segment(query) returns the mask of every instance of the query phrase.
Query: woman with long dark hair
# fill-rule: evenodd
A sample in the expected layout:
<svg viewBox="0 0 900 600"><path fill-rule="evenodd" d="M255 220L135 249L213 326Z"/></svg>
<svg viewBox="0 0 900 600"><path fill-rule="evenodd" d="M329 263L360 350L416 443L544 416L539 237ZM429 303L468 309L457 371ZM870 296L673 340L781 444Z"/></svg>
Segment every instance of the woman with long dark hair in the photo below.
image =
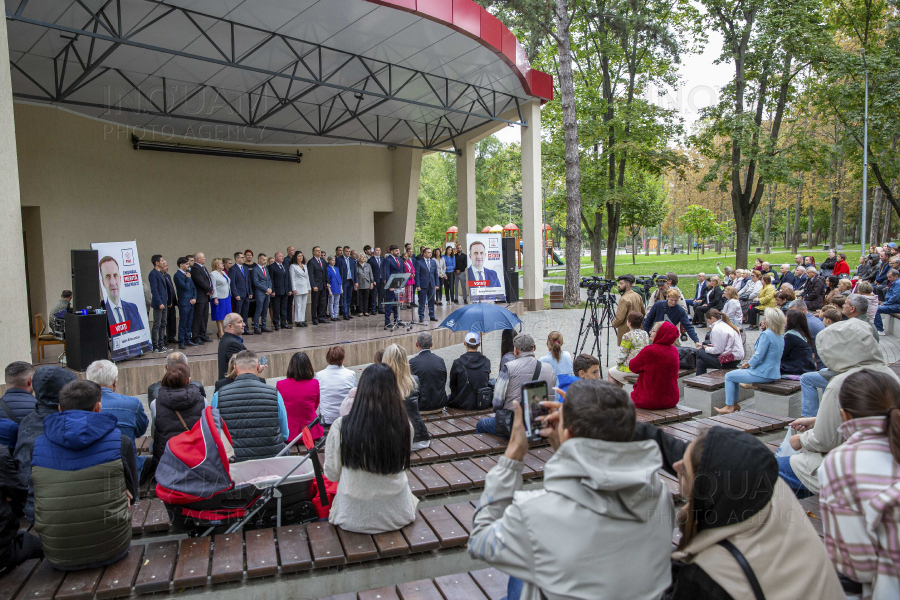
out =
<svg viewBox="0 0 900 600"><path fill-rule="evenodd" d="M366 368L360 376L355 399L349 415L339 418L332 424L326 443L324 474L330 481L340 482L330 510L329 522L346 530L366 534L373 534L395 531L415 521L418 500L410 490L406 472L410 465L410 446L413 433L394 371L385 363L375 363Z"/></svg>
<svg viewBox="0 0 900 600"><path fill-rule="evenodd" d="M817 371L813 357L813 339L809 329L806 317L803 313L795 309L790 309L786 315L786 329L784 337L784 348L781 359L781 375L800 375L804 373Z"/></svg>
<svg viewBox="0 0 900 600"><path fill-rule="evenodd" d="M500 350L501 358L498 373L510 361L515 359L513 341L515 337L516 333L514 329L503 329L501 336L501 345Z"/></svg>
<svg viewBox="0 0 900 600"><path fill-rule="evenodd" d="M308 355L304 352L297 352L291 357L285 378L276 383L276 387L283 400L288 421L289 436L292 441L315 417L320 401L320 393L319 382L315 377L315 373ZM321 424L317 424L310 431L314 440L321 438L324 433Z"/></svg>
<svg viewBox="0 0 900 600"><path fill-rule="evenodd" d="M438 283L435 290L435 304L439 306L443 306L443 291L447 277L445 260L443 257L441 247L435 247L432 256L437 267ZM448 298L448 305L449 303L449 296Z"/></svg>

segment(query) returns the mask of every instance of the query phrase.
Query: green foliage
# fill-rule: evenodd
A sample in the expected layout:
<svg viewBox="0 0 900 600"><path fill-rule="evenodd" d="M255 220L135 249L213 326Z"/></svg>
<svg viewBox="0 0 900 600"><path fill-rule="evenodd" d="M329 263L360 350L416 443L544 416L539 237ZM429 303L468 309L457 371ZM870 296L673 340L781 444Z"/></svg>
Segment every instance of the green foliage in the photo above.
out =
<svg viewBox="0 0 900 600"><path fill-rule="evenodd" d="M697 242L697 259L699 262L700 254L700 249L703 240L717 233L718 229L717 221L713 212L698 205L690 205L679 218L679 222L682 228L693 236Z"/></svg>
<svg viewBox="0 0 900 600"><path fill-rule="evenodd" d="M639 171L627 177L627 187L621 189L622 196L621 209L621 225L632 239L632 261L634 265L638 247L637 239L642 228L650 229L659 225L668 213L669 208L662 178L649 176L644 172Z"/></svg>

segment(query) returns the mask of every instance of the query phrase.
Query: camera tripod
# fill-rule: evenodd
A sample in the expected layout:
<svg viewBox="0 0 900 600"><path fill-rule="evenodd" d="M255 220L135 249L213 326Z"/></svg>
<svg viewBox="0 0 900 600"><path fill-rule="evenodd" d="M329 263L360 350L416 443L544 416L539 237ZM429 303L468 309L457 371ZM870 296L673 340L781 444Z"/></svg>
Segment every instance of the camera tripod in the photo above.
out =
<svg viewBox="0 0 900 600"><path fill-rule="evenodd" d="M606 328L606 340L607 352L609 348L609 330L612 328L617 302L610 290L598 294L598 289L589 289L584 311L581 320L579 334L575 344L576 355L583 353L589 337L593 334L594 340L588 353L597 356L602 366L602 347L600 342L601 330Z"/></svg>

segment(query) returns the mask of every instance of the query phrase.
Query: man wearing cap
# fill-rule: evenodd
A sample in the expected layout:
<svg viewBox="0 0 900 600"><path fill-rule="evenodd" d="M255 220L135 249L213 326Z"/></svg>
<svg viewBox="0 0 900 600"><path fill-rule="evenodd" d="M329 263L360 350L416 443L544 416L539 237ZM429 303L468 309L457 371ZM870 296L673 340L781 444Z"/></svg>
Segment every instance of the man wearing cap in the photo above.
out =
<svg viewBox="0 0 900 600"><path fill-rule="evenodd" d="M466 351L458 358L453 361L449 374L449 381L450 393L448 399L448 407L466 410L474 410L478 409L479 390L487 387L490 376L491 366L490 360L479 351L481 340L480 332L470 331L465 334L464 341Z"/></svg>
<svg viewBox="0 0 900 600"><path fill-rule="evenodd" d="M617 306L616 315L611 325L616 328L617 341L617 345L621 343L622 336L629 331L627 320L627 316L632 312L637 312L644 316L645 312L642 297L631 289L635 282L635 277L629 273L618 277L617 282L620 295Z"/></svg>
<svg viewBox="0 0 900 600"><path fill-rule="evenodd" d="M538 361L534 354L535 348L534 339L528 334L523 333L516 336L513 341L515 359L508 362L501 370L498 376L493 403L494 410L506 409L512 410L514 401L522 401L522 385L536 379L543 381L547 384L549 401L555 401L554 389L556 378L551 364ZM496 434L496 422L494 416L477 421L476 429L477 433L483 433Z"/></svg>

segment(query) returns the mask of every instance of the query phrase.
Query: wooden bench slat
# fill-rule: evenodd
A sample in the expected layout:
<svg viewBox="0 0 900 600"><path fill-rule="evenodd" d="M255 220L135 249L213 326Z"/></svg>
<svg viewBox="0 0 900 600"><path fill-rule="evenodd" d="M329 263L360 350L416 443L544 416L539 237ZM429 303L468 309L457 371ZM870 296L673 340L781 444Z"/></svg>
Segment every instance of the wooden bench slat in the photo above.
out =
<svg viewBox="0 0 900 600"><path fill-rule="evenodd" d="M245 532L244 536L246 551L247 574L248 578L266 577L276 575L278 571L278 562L273 528Z"/></svg>
<svg viewBox="0 0 900 600"><path fill-rule="evenodd" d="M154 498L150 500L150 505L143 526L143 530L145 533L161 531L167 531L170 526L170 517L164 504L159 498Z"/></svg>
<svg viewBox="0 0 900 600"><path fill-rule="evenodd" d="M721 424L726 424L751 434L760 432L760 428L756 426L748 424L740 420L730 418L730 415L719 415L717 416L710 417L711 420Z"/></svg>
<svg viewBox="0 0 900 600"><path fill-rule="evenodd" d="M426 428L431 438L435 439L446 435L446 432L437 426L434 421L430 421L425 423Z"/></svg>
<svg viewBox="0 0 900 600"><path fill-rule="evenodd" d="M465 434L474 433L476 429L477 419L467 418L454 418L443 421L452 425L458 430L456 436Z"/></svg>
<svg viewBox="0 0 900 600"><path fill-rule="evenodd" d="M29 579L40 561L40 559L30 559L21 563L10 572L0 578L0 600L13 600Z"/></svg>
<svg viewBox="0 0 900 600"><path fill-rule="evenodd" d="M419 460L416 462L433 462L439 458L438 454L433 449L429 448L425 448L412 453L417 456Z"/></svg>
<svg viewBox="0 0 900 600"><path fill-rule="evenodd" d="M386 587L358 592L358 600L400 600L395 588L392 586L390 587Z"/></svg>
<svg viewBox="0 0 900 600"><path fill-rule="evenodd" d="M436 506L420 510L420 513L434 531L438 538L443 548L463 545L467 544L468 536L465 530L447 510L444 506Z"/></svg>
<svg viewBox="0 0 900 600"><path fill-rule="evenodd" d="M445 507L448 511L457 520L467 533L471 532L475 508L470 502L464 502L460 503L445 505Z"/></svg>
<svg viewBox="0 0 900 600"><path fill-rule="evenodd" d="M371 535L347 531L340 528L336 528L346 556L349 563L371 560L378 558L378 552Z"/></svg>
<svg viewBox="0 0 900 600"><path fill-rule="evenodd" d="M65 577L66 572L55 569L48 560L43 560L33 572L31 576L22 588L18 596L18 600L51 600Z"/></svg>
<svg viewBox="0 0 900 600"><path fill-rule="evenodd" d="M194 538L181 540L178 559L173 580L175 589L206 586L209 569L211 540L208 536L201 538Z"/></svg>
<svg viewBox="0 0 900 600"><path fill-rule="evenodd" d="M441 463L433 466L434 471L450 486L450 490L454 491L471 488L473 485L471 481L450 463Z"/></svg>
<svg viewBox="0 0 900 600"><path fill-rule="evenodd" d="M243 540L240 532L230 534L217 534L213 540L213 554L211 570L211 582L215 584L233 581L240 581L243 577L244 563Z"/></svg>
<svg viewBox="0 0 900 600"><path fill-rule="evenodd" d="M438 460L446 460L456 458L456 452L448 446L438 439L432 439L431 442L430 449L438 455Z"/></svg>
<svg viewBox="0 0 900 600"><path fill-rule="evenodd" d="M470 460L463 460L450 463L458 470L471 480L474 487L483 487L486 476L485 472Z"/></svg>
<svg viewBox="0 0 900 600"><path fill-rule="evenodd" d="M402 528L400 532L408 544L409 551L414 553L431 551L436 549L441 546L439 539L431 528L423 518L418 510L414 522Z"/></svg>
<svg viewBox="0 0 900 600"><path fill-rule="evenodd" d="M470 447L475 455L484 455L490 453L492 450L490 446L485 443L474 434L467 434L469 435L458 436L457 440L465 444Z"/></svg>
<svg viewBox="0 0 900 600"><path fill-rule="evenodd" d="M410 548L403 534L399 530L373 535L373 540L379 554L382 558L386 558L410 554ZM417 516L417 519L421 518Z"/></svg>
<svg viewBox="0 0 900 600"><path fill-rule="evenodd" d="M105 569L104 567L67 572L65 578L55 596L59 600L91 600L94 596L95 591Z"/></svg>
<svg viewBox="0 0 900 600"><path fill-rule="evenodd" d="M491 600L500 600L507 595L507 591L509 576L494 568L480 569L482 570L471 571L469 574L484 594Z"/></svg>
<svg viewBox="0 0 900 600"><path fill-rule="evenodd" d="M306 529L303 525L294 525L292 526L283 526L276 529L279 555L282 573L290 573L309 569L313 567Z"/></svg>
<svg viewBox="0 0 900 600"><path fill-rule="evenodd" d="M96 589L96 595L99 600L106 600L130 596L138 572L141 566L144 553L144 545L133 544L126 557L107 567Z"/></svg>
<svg viewBox="0 0 900 600"><path fill-rule="evenodd" d="M357 600L357 594L354 592L350 593L347 593L334 595L319 599L321 600Z"/></svg>
<svg viewBox="0 0 900 600"><path fill-rule="evenodd" d="M533 455L529 451L525 456L523 460L526 466L527 466L534 470L534 474L532 476L543 475L544 462L539 459ZM524 472L523 475L524 478Z"/></svg>
<svg viewBox="0 0 900 600"><path fill-rule="evenodd" d="M666 426L673 430L680 431L693 436L697 436L704 431L710 428L706 425L693 421L684 421L682 422L670 423Z"/></svg>
<svg viewBox="0 0 900 600"><path fill-rule="evenodd" d="M409 486L412 493L417 496L424 496L427 490L425 486L421 482L411 471L407 471L407 477Z"/></svg>
<svg viewBox="0 0 900 600"><path fill-rule="evenodd" d="M467 573L456 575L451 575L435 578L435 584L438 588L446 600L487 600L487 597L484 595L475 582Z"/></svg>
<svg viewBox="0 0 900 600"><path fill-rule="evenodd" d="M456 458L462 458L472 456L475 454L474 450L464 443L465 442L460 441L458 437L448 437L441 440L443 444L444 444L454 451Z"/></svg>
<svg viewBox="0 0 900 600"><path fill-rule="evenodd" d="M346 561L340 541L333 525L327 522L315 522L307 525L307 533L312 553L314 563L317 568L334 566L344 564Z"/></svg>
<svg viewBox="0 0 900 600"><path fill-rule="evenodd" d="M529 453L546 463L552 457L554 453L552 449L549 446L547 447L531 449Z"/></svg>
<svg viewBox="0 0 900 600"><path fill-rule="evenodd" d="M151 501L150 499L140 499L135 503L132 515L132 535L140 535L143 531L143 525L150 507Z"/></svg>
<svg viewBox="0 0 900 600"><path fill-rule="evenodd" d="M141 568L135 581L135 593L142 594L157 592L169 589L169 585L177 556L178 542L174 541L151 543L146 547Z"/></svg>
<svg viewBox="0 0 900 600"><path fill-rule="evenodd" d="M397 590L401 600L444 600L444 598L431 580L426 579L397 585Z"/></svg>
<svg viewBox="0 0 900 600"><path fill-rule="evenodd" d="M662 431L671 435L676 438L689 443L694 439L695 435L690 433L685 432L668 426L661 427Z"/></svg>
<svg viewBox="0 0 900 600"><path fill-rule="evenodd" d="M734 413L727 415L727 418L733 421L738 421L757 428L761 432L769 431L773 428L772 424L758 419L751 415L743 414L746 411L737 411Z"/></svg>
<svg viewBox="0 0 900 600"><path fill-rule="evenodd" d="M431 494L442 493L449 491L449 485L441 478L436 473L431 466L417 466L410 469L426 488L427 493Z"/></svg>
<svg viewBox="0 0 900 600"><path fill-rule="evenodd" d="M752 417L766 420L774 424L784 424L792 422L795 419L770 414L753 409L748 409L741 411L753 416Z"/></svg>
<svg viewBox="0 0 900 600"><path fill-rule="evenodd" d="M680 411L681 414L683 414L685 418L689 418L697 416L703 413L701 410L692 408L686 405L678 404L675 408Z"/></svg>
<svg viewBox="0 0 900 600"><path fill-rule="evenodd" d="M734 426L726 422L713 420L712 418L705 418L703 419L698 419L697 422L706 424L712 426L719 426L741 431L745 431L743 429Z"/></svg>
<svg viewBox="0 0 900 600"><path fill-rule="evenodd" d="M505 449L507 445L507 442L498 437L487 434L477 434L472 434L475 438L482 442L493 450Z"/></svg>

